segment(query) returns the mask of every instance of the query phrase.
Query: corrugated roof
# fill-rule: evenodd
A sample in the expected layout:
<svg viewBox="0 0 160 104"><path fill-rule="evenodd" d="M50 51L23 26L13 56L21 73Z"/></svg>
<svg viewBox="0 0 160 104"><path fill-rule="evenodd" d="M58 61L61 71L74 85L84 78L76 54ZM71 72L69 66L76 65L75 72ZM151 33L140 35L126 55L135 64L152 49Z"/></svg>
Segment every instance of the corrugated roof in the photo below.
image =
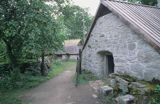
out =
<svg viewBox="0 0 160 104"><path fill-rule="evenodd" d="M155 7L149 6L144 5L134 4L123 2L114 1L102 0L101 3L103 5L116 15L118 16L134 28L135 31L136 29L136 32L143 34L143 35L147 41L151 43L155 48L159 48L160 50L160 9ZM89 34L88 35L89 37Z"/></svg>

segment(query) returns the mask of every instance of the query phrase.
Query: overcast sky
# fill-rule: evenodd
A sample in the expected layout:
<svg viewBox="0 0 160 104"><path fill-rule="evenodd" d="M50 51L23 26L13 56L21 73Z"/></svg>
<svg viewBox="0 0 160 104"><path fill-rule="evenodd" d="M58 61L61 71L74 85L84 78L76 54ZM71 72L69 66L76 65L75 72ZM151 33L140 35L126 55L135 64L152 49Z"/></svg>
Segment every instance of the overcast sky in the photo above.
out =
<svg viewBox="0 0 160 104"><path fill-rule="evenodd" d="M78 5L83 8L89 8L89 13L94 16L96 12L99 5L100 0L73 0L74 4L77 5Z"/></svg>

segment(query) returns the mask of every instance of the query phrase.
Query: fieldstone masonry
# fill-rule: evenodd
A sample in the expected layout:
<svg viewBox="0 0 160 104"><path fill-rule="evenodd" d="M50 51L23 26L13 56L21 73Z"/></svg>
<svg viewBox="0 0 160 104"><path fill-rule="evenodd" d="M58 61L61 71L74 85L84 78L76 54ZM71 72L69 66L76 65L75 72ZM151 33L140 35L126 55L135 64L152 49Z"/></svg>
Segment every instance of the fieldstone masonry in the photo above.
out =
<svg viewBox="0 0 160 104"><path fill-rule="evenodd" d="M119 72L125 73L138 78L139 79L144 79L148 81L152 80L153 78L158 79L160 80L160 54L152 47L145 41L141 35L137 34L134 32L117 17L111 13L99 18L92 32L87 44L84 49L82 55L82 68L85 69L90 70L96 74L98 76L107 76L105 75L104 74L104 62L103 57L98 53L102 51L107 51L112 53L114 58L115 69L114 69L116 73Z"/></svg>
<svg viewBox="0 0 160 104"><path fill-rule="evenodd" d="M120 96L116 98L116 100L118 103L119 104L133 104L134 102L135 97L134 96L127 94L129 95Z"/></svg>
<svg viewBox="0 0 160 104"><path fill-rule="evenodd" d="M113 94L113 88L108 86L103 86L99 88L99 94L106 95Z"/></svg>
<svg viewBox="0 0 160 104"><path fill-rule="evenodd" d="M137 94L144 95L145 93L149 93L150 91L150 89L145 85L138 82L131 82L131 84L129 86L130 90L131 89L133 90L129 91L133 94Z"/></svg>
<svg viewBox="0 0 160 104"><path fill-rule="evenodd" d="M125 94L130 91L128 89L129 82L117 76L116 78L115 78L118 83L119 89L122 90L123 94Z"/></svg>
<svg viewBox="0 0 160 104"><path fill-rule="evenodd" d="M160 0L157 0L158 2L157 6L160 8Z"/></svg>
<svg viewBox="0 0 160 104"><path fill-rule="evenodd" d="M110 96L111 97L112 97L113 104L149 104L150 99L150 95L152 94L154 90L151 86L151 85L152 84L147 81L142 81L135 79L131 79L131 77L119 74L118 74L112 73L114 74L110 74L110 75L105 81L106 84L109 84L104 86L99 87L98 94L101 96L107 95L106 97Z"/></svg>

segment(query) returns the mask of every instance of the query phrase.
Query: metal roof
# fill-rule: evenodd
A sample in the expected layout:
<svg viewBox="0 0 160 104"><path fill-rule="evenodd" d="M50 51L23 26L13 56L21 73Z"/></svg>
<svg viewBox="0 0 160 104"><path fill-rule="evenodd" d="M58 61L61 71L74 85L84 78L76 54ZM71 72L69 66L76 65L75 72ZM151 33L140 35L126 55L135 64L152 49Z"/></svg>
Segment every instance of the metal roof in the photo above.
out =
<svg viewBox="0 0 160 104"><path fill-rule="evenodd" d="M138 33L142 34L144 36L145 40L147 40L154 48L159 49L160 49L160 9L155 7L143 5L137 4L135 4L124 2L115 1L101 0L101 5L105 6L108 10L116 15L121 19L128 25ZM89 38L91 32L90 32L87 38ZM85 44L87 43L88 39L86 39L86 43ZM99 11L100 12L99 10L97 13L97 15ZM103 11L103 9L100 10ZM97 20L96 18L95 21ZM91 31L93 30L89 30ZM96 17L97 19L97 16Z"/></svg>

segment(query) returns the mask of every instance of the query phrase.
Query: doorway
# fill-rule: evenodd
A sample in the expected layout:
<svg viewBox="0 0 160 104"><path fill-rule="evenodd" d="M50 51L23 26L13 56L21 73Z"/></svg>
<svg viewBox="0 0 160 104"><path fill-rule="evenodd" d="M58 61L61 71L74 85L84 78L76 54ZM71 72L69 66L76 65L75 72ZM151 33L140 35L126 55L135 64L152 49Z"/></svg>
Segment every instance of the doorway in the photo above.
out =
<svg viewBox="0 0 160 104"><path fill-rule="evenodd" d="M101 55L102 59L102 64L101 62L102 67L101 65L103 71L104 72L102 72L104 77L107 76L108 76L112 73L114 73L114 58L112 53L107 51L102 51L98 53Z"/></svg>
<svg viewBox="0 0 160 104"><path fill-rule="evenodd" d="M114 73L114 66L113 55L106 55L106 61L107 59L106 64L106 66L108 70L108 75L112 73Z"/></svg>

